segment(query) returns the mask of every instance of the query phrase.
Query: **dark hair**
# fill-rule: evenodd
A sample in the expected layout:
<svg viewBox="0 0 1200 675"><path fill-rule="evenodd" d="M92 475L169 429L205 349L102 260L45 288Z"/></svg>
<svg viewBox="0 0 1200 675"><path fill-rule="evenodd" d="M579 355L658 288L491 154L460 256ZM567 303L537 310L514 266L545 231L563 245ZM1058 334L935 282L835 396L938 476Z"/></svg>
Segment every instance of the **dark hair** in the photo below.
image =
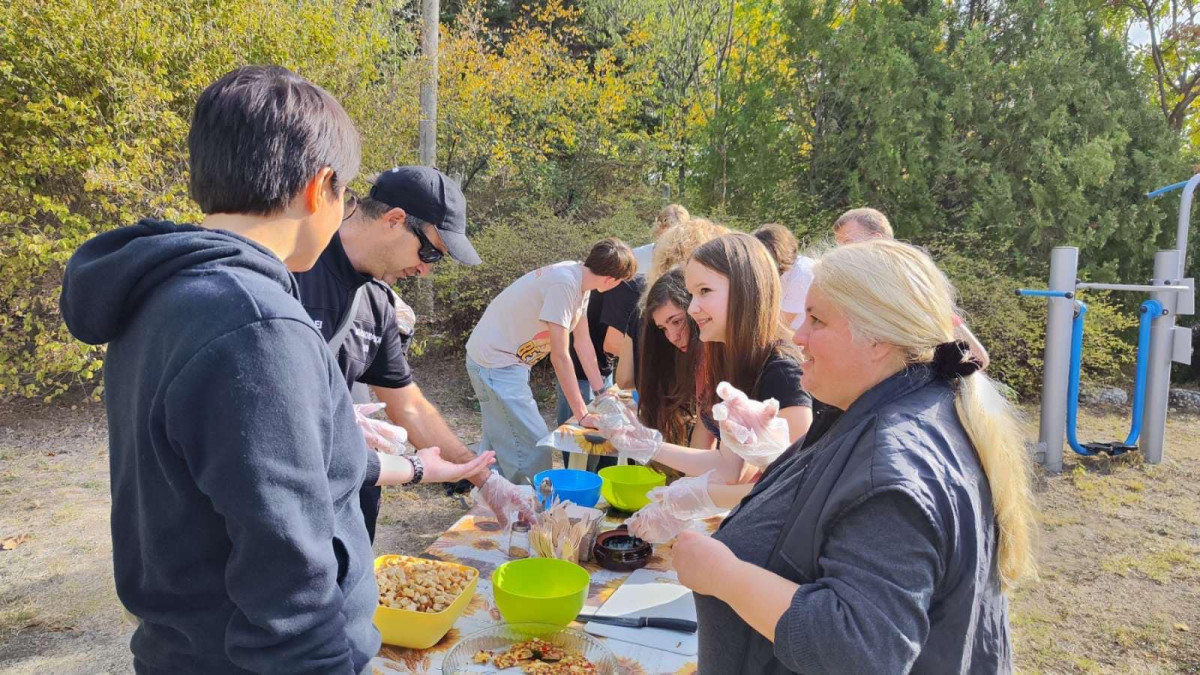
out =
<svg viewBox="0 0 1200 675"><path fill-rule="evenodd" d="M798 253L798 243L796 237L786 228L780 224L771 223L759 227L753 234L767 249L775 261L779 274L783 275L795 264Z"/></svg>
<svg viewBox="0 0 1200 675"><path fill-rule="evenodd" d="M689 315L685 319L689 336L688 350L683 352L673 345L653 321L654 312L671 303L686 312L692 298L687 291L682 268L676 267L659 277L647 292L640 331L638 356L641 363L654 364L654 368L637 368L637 387L639 394L638 416L642 423L649 427L660 431L667 442L683 445L687 445L689 426L694 420L696 405L695 379L698 356L702 349L698 327Z"/></svg>
<svg viewBox="0 0 1200 675"><path fill-rule="evenodd" d="M358 210L367 219L373 221L383 217L394 208L399 208L369 197L363 197L359 199ZM404 225L411 231L424 233L426 228L433 225L405 211Z"/></svg>
<svg viewBox="0 0 1200 675"><path fill-rule="evenodd" d="M268 215L282 210L322 168L329 167L334 171L334 190L340 190L359 172L360 144L356 129L341 104L325 90L280 66L246 66L230 72L205 89L196 103L188 136L190 159L190 192L204 213L239 213Z"/></svg>
<svg viewBox="0 0 1200 675"><path fill-rule="evenodd" d="M637 271L637 264L635 256L629 246L619 239L613 238L607 238L599 241L592 248L584 262L585 267L599 276L625 280L631 279Z"/></svg>
<svg viewBox="0 0 1200 675"><path fill-rule="evenodd" d="M732 233L710 241L694 251L692 259L730 280L724 342L705 343L703 362L697 373L698 385L697 390L702 411L708 412L717 399L715 389L719 382L726 381L753 398L757 398L760 375L766 362L774 354L786 355L798 361L798 351L791 343L780 317L781 292L779 275L768 251L755 237L741 233Z"/></svg>

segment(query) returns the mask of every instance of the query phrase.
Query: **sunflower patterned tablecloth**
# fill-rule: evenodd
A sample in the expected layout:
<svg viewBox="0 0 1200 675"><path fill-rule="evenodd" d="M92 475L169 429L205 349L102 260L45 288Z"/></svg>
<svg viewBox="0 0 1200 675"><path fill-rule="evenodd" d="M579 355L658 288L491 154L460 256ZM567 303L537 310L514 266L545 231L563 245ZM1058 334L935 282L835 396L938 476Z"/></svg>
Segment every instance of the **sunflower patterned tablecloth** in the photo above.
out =
<svg viewBox="0 0 1200 675"><path fill-rule="evenodd" d="M594 456L617 457L618 453L615 447L596 429L585 428L569 422L559 426L548 435L538 442L537 447L545 449Z"/></svg>
<svg viewBox="0 0 1200 675"><path fill-rule="evenodd" d="M493 599L491 573L509 559L502 549L502 532L492 514L477 506L444 533L423 553L423 557L468 565L479 569L480 577L474 598L451 630L437 645L425 650L415 650L384 645L372 664L375 675L406 673L437 675L441 673L441 663L451 648L462 638L503 621ZM618 675L689 675L697 671L696 657L688 657L608 638L598 638L618 657ZM592 578L586 608L599 608L630 575L606 570L593 563L584 563ZM669 546L658 546L646 569L671 572ZM609 515L601 529L611 529L622 522L623 518ZM706 522L710 531L715 531L719 518ZM571 627L582 630L582 625L574 622Z"/></svg>

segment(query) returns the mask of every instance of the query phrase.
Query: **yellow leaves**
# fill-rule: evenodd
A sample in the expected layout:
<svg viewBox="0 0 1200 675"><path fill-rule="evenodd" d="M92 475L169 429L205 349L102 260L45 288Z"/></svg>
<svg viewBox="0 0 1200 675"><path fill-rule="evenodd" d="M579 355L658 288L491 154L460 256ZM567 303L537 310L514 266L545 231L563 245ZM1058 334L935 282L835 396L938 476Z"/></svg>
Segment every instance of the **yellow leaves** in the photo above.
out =
<svg viewBox="0 0 1200 675"><path fill-rule="evenodd" d="M484 23L473 5L447 33L440 59L442 64L454 64L440 75L442 146L453 147L452 163L469 166L486 159L491 170L516 172L551 159L590 151L605 145L607 153L627 126L632 88L610 50L599 50L587 58L573 54L569 45L580 33L579 20L581 12L555 0L517 21L501 46L481 27Z"/></svg>

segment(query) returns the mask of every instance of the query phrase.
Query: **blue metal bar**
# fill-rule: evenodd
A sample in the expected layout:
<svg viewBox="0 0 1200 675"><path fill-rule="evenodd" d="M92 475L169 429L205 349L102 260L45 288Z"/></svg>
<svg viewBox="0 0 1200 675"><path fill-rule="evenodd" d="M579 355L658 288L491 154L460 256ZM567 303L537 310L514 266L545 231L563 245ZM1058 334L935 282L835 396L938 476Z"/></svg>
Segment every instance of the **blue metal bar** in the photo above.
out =
<svg viewBox="0 0 1200 675"><path fill-rule="evenodd" d="M1016 294L1020 296L1059 298L1065 298L1070 299L1074 297L1074 293L1070 292L1048 290L1026 289L1017 289Z"/></svg>
<svg viewBox="0 0 1200 675"><path fill-rule="evenodd" d="M1183 188L1187 185L1188 181L1183 181L1178 183L1166 186L1147 193L1146 194L1147 198L1152 199L1173 191L1179 190Z"/></svg>
<svg viewBox="0 0 1200 675"><path fill-rule="evenodd" d="M1140 306L1139 335L1136 362L1135 390L1130 432L1125 441L1125 445L1135 445L1138 441L1140 434L1145 404L1146 379L1148 368L1149 339L1152 322L1163 314L1162 304L1155 300L1147 300Z"/></svg>
<svg viewBox="0 0 1200 675"><path fill-rule="evenodd" d="M1087 305L1079 301L1075 302L1076 312L1073 320L1069 372L1066 431L1068 443L1074 452L1080 455L1090 456L1094 454L1078 443L1077 434L1078 400L1079 396L1082 346L1084 327L1084 321L1087 311Z"/></svg>

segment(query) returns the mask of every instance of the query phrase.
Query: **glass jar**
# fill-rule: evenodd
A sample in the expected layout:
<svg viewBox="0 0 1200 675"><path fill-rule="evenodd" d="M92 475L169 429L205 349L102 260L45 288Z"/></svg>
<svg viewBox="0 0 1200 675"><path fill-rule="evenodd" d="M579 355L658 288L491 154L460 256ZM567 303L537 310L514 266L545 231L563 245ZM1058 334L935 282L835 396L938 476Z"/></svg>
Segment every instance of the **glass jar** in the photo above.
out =
<svg viewBox="0 0 1200 675"><path fill-rule="evenodd" d="M518 520L511 524L505 548L508 557L515 559L530 557L530 536L531 524Z"/></svg>

